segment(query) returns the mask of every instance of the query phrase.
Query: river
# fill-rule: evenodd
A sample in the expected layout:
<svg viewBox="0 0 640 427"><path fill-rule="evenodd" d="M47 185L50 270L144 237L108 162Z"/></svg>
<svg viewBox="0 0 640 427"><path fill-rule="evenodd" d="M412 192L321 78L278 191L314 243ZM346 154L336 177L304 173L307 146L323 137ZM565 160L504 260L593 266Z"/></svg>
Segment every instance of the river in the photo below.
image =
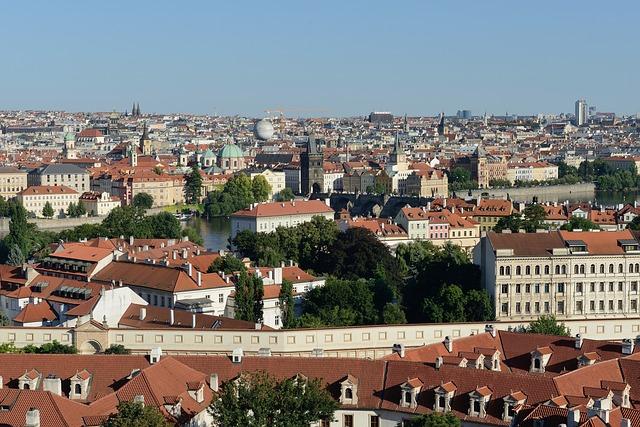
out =
<svg viewBox="0 0 640 427"><path fill-rule="evenodd" d="M227 249L228 239L230 236L231 227L229 218L225 217L215 217L208 220L203 217L193 217L186 222L186 225L194 228L203 239L205 248L215 251L222 249Z"/></svg>

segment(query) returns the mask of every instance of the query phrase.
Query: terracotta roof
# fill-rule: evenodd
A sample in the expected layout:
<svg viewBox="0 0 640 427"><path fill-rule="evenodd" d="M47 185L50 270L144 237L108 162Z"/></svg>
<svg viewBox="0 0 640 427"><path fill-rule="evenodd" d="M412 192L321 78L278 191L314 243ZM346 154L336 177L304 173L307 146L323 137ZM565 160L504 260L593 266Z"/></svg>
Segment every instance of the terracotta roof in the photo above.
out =
<svg viewBox="0 0 640 427"><path fill-rule="evenodd" d="M232 217L268 217L292 215L314 214L333 213L334 211L321 200L306 200L304 201L279 202L261 203L249 208L232 213Z"/></svg>
<svg viewBox="0 0 640 427"><path fill-rule="evenodd" d="M59 186L31 186L19 192L18 195L24 196L39 195L44 195L67 194L78 194L78 192L66 186L61 185Z"/></svg>
<svg viewBox="0 0 640 427"><path fill-rule="evenodd" d="M29 323L51 321L57 319L57 316L48 303L43 301L37 304L33 303L29 303L25 305L18 315L13 318L14 322L25 324Z"/></svg>

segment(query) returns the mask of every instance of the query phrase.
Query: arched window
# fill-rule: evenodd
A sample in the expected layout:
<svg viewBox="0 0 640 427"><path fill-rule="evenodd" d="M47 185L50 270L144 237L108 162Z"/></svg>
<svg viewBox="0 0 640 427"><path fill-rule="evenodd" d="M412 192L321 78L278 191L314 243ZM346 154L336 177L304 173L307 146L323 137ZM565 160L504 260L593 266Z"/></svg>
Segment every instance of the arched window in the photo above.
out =
<svg viewBox="0 0 640 427"><path fill-rule="evenodd" d="M536 369L540 369L540 360L539 358L535 358L534 361L534 368Z"/></svg>
<svg viewBox="0 0 640 427"><path fill-rule="evenodd" d="M80 384L75 384L75 394L78 394L76 395L82 394L82 388Z"/></svg>
<svg viewBox="0 0 640 427"><path fill-rule="evenodd" d="M580 274L585 274L585 265L583 264L584 265L580 265Z"/></svg>
<svg viewBox="0 0 640 427"><path fill-rule="evenodd" d="M353 393L351 388L349 387L345 389L345 399L352 399L353 397Z"/></svg>
<svg viewBox="0 0 640 427"><path fill-rule="evenodd" d="M30 387L29 383L24 383L23 388L23 389L28 390L30 389Z"/></svg>
<svg viewBox="0 0 640 427"><path fill-rule="evenodd" d="M505 272L504 267L505 266L500 266L499 273L500 275L504 275Z"/></svg>
<svg viewBox="0 0 640 427"><path fill-rule="evenodd" d="M593 264L591 264L590 268L590 272L591 274L595 274L596 272L596 266Z"/></svg>
<svg viewBox="0 0 640 427"><path fill-rule="evenodd" d="M547 264L544 268L544 271L546 275L550 274L550 268Z"/></svg>
<svg viewBox="0 0 640 427"><path fill-rule="evenodd" d="M510 266L507 266L506 269L506 275L511 275L511 270Z"/></svg>
<svg viewBox="0 0 640 427"><path fill-rule="evenodd" d="M557 265L555 267L555 274L560 274L560 267L561 266Z"/></svg>
<svg viewBox="0 0 640 427"><path fill-rule="evenodd" d="M540 267L541 266L537 265L535 267L535 273L536 275L540 275Z"/></svg>
<svg viewBox="0 0 640 427"><path fill-rule="evenodd" d="M527 265L525 268L525 273L526 275L530 275L531 273L530 266Z"/></svg>
<svg viewBox="0 0 640 427"><path fill-rule="evenodd" d="M514 274L518 275L521 275L521 266L516 266L516 273Z"/></svg>
<svg viewBox="0 0 640 427"><path fill-rule="evenodd" d="M603 273L601 274L605 273L605 266L606 265L602 264L600 266L600 273Z"/></svg>
<svg viewBox="0 0 640 427"><path fill-rule="evenodd" d="M619 264L618 268L618 272L621 273L625 272L624 271L624 267L623 264Z"/></svg>
<svg viewBox="0 0 640 427"><path fill-rule="evenodd" d="M638 263L636 263L635 266L635 271L636 273L640 272L640 264Z"/></svg>
<svg viewBox="0 0 640 427"><path fill-rule="evenodd" d="M567 269L566 265L562 265L561 267L562 273L563 275L567 274Z"/></svg>
<svg viewBox="0 0 640 427"><path fill-rule="evenodd" d="M578 274L579 272L579 267L578 265L574 265L574 274Z"/></svg>
<svg viewBox="0 0 640 427"><path fill-rule="evenodd" d="M615 265L611 264L609 266L609 273L614 273L614 266Z"/></svg>

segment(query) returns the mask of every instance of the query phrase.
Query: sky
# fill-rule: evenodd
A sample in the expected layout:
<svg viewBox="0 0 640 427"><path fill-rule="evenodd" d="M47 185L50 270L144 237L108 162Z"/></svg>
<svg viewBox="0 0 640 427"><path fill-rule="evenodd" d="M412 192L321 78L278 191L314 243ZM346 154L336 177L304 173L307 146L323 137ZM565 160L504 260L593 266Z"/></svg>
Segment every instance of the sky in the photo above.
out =
<svg viewBox="0 0 640 427"><path fill-rule="evenodd" d="M635 0L609 2L585 0L565 1L468 0L416 1L307 1L195 1L181 0L37 1L24 0L3 2L0 14L0 109L50 109L72 111L125 111L137 100L144 112L266 116L265 110L282 110L286 116L355 116L378 110L413 115L455 114L458 109L469 109L475 114L523 114L572 112L575 100L583 97L600 111L633 114L640 112L638 78L640 74L639 40L640 2Z"/></svg>

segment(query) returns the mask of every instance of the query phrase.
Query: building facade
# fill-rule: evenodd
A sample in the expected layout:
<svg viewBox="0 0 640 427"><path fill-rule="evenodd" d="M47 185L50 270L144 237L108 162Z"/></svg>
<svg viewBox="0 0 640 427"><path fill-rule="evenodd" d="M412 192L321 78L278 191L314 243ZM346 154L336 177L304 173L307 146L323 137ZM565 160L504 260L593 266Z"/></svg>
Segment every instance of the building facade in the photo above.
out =
<svg viewBox="0 0 640 427"><path fill-rule="evenodd" d="M27 188L27 172L13 167L0 167L0 195L6 200L15 197L18 193Z"/></svg>

